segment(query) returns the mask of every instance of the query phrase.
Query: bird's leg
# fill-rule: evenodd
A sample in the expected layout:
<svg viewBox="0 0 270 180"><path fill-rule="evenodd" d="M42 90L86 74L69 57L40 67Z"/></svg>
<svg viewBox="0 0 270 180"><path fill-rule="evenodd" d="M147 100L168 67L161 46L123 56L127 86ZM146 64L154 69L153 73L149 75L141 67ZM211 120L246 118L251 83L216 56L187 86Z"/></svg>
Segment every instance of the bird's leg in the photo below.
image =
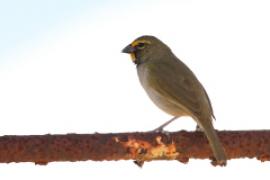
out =
<svg viewBox="0 0 270 180"><path fill-rule="evenodd" d="M152 131L156 132L163 132L163 128L165 127L178 118L180 117L176 116L174 117L160 126Z"/></svg>
<svg viewBox="0 0 270 180"><path fill-rule="evenodd" d="M153 132L160 133L158 132L164 133L167 137L169 140L170 136L169 132L165 132L163 129L164 127L168 125L172 122L178 118L180 117L176 116L177 117L174 117L157 128L149 132ZM142 167L144 163L144 161L139 160L135 160L134 162L137 166Z"/></svg>

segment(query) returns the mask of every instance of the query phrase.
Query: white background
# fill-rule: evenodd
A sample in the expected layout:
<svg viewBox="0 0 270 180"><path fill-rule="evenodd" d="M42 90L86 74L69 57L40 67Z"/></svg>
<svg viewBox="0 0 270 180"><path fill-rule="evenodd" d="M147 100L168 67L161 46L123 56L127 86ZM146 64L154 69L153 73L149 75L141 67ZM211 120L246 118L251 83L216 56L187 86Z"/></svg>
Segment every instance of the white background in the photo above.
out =
<svg viewBox="0 0 270 180"><path fill-rule="evenodd" d="M171 117L153 105L139 84L135 68L128 55L121 53L122 48L139 36L147 34L156 36L170 46L174 53L192 69L206 89L211 99L216 117L215 128L223 130L269 129L270 75L269 67L270 53L270 1L241 1L237 0L217 1L186 1L104 1L100 3L89 1L83 5L82 9L65 18L61 18L54 24L47 27L45 21L47 16L39 21L40 25L39 33L29 27L36 22L21 23L21 27L14 28L2 23L0 65L0 135L58 134L75 133L148 131L158 126ZM46 166L36 166L32 163L20 163L0 164L0 179L28 178L26 179L96 179L107 178L114 179L179 178L183 179L206 178L231 179L235 177L249 179L268 179L270 164L248 159L230 160L226 168L212 167L209 160L192 160L186 165L173 161L157 161L146 163L141 170L130 161L104 162L63 162L51 163ZM189 118L182 118L167 128L169 130L194 130L196 124ZM61 6L52 5L47 7L33 5L33 9L40 8L49 14L52 7L61 12ZM20 17L13 6L6 7L1 0L0 6ZM11 24L20 23L6 15L5 20ZM40 15L37 9L31 17ZM20 33L23 27L26 33Z"/></svg>

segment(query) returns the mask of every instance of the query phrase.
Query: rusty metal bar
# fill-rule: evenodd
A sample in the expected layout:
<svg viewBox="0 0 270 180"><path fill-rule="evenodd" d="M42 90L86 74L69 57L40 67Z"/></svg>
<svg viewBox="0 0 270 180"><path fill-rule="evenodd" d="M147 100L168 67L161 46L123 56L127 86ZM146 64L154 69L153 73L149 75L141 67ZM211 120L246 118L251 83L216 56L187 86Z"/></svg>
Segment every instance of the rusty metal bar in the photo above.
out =
<svg viewBox="0 0 270 180"><path fill-rule="evenodd" d="M77 134L55 135L40 135L18 136L0 136L0 163L19 162L34 162L37 164L46 164L53 161L80 161L91 160L95 161L108 160L135 160L141 166L140 162L155 160L178 160L185 163L191 158L201 159L212 158L212 153L207 140L202 132L192 132L181 131L177 132L172 132L168 134L149 132L121 133L107 134ZM262 161L266 161L270 160L270 130L262 130L260 131L219 131L218 134L224 146L228 159L245 158L256 158Z"/></svg>

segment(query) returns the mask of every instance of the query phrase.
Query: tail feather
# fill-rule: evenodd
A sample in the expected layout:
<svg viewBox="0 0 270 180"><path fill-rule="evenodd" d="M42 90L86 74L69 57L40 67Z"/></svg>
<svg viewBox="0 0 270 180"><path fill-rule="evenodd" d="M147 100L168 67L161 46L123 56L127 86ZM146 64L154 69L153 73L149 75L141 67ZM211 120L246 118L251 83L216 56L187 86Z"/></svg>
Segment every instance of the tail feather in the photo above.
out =
<svg viewBox="0 0 270 180"><path fill-rule="evenodd" d="M227 160L225 152L222 144L221 143L219 138L213 126L211 121L203 121L206 123L199 123L199 125L204 132L208 140L214 155L215 156L216 162L212 162L219 165L226 165L226 160Z"/></svg>

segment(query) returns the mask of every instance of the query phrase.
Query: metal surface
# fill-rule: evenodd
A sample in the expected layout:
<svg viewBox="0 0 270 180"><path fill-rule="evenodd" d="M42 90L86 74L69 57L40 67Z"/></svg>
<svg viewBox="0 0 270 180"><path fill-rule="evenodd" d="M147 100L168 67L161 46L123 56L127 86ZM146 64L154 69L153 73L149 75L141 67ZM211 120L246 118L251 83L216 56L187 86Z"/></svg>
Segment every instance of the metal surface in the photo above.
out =
<svg viewBox="0 0 270 180"><path fill-rule="evenodd" d="M123 133L105 134L77 134L55 135L40 135L18 136L0 136L0 163L19 162L33 162L37 164L46 164L53 161L80 161L91 160L95 161L108 160L136 160L138 164L145 161L158 160L178 160L183 163L188 162L188 158L203 159L214 159L206 138L202 132L192 132L180 131L167 134L148 132ZM267 130L263 131L223 131L217 132L225 149L228 159L245 158L256 158L262 161L266 161L270 160L270 131Z"/></svg>

